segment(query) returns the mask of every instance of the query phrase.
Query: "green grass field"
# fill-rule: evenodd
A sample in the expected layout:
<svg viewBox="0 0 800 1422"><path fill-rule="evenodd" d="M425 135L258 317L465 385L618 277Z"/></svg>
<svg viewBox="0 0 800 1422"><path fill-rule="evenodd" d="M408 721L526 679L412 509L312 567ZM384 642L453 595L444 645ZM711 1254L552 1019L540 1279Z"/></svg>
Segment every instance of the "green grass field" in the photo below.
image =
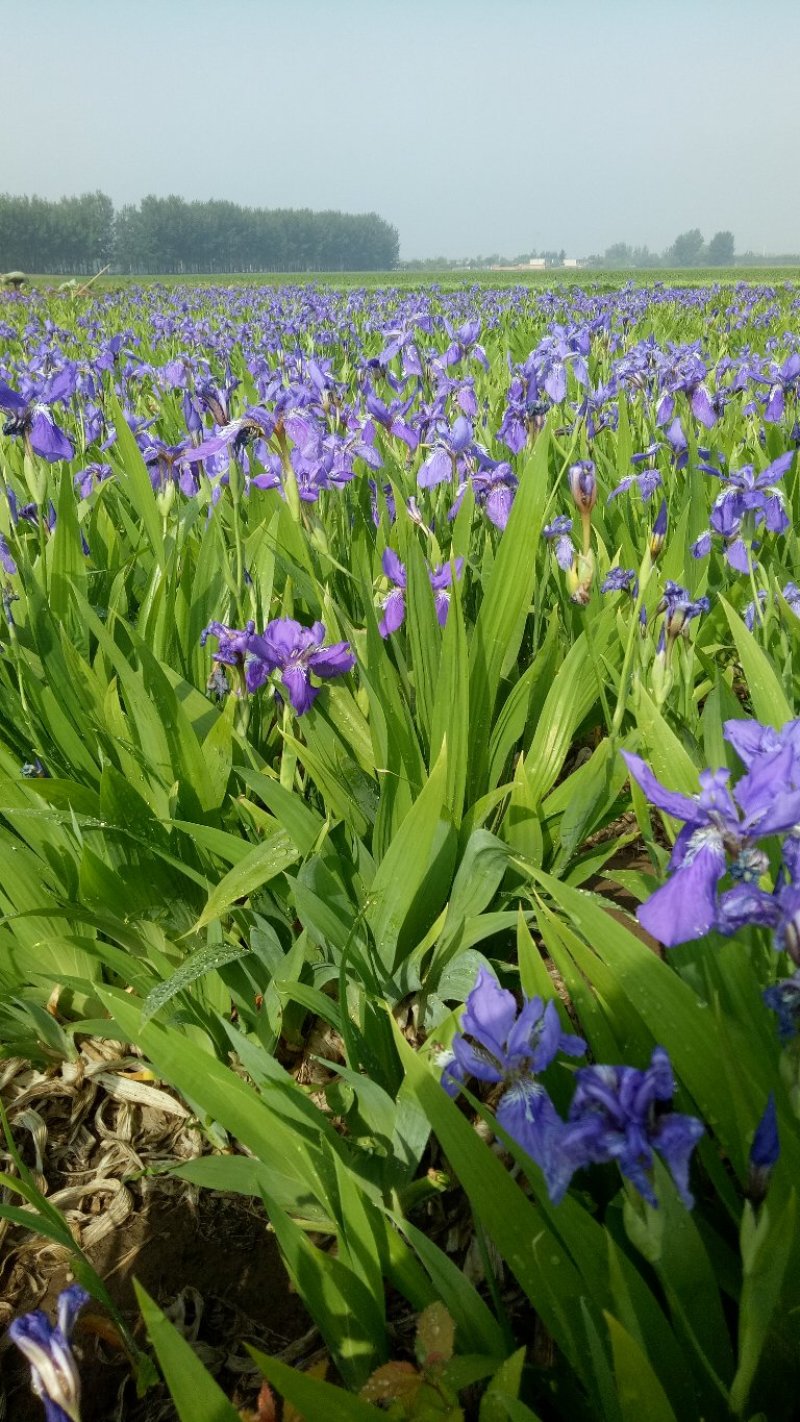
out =
<svg viewBox="0 0 800 1422"><path fill-rule="evenodd" d="M528 270L450 269L438 271L399 270L383 272L226 273L132 276L111 274L93 283L92 291L118 290L129 286L159 284L172 288L179 286L227 286L250 285L275 286L311 284L339 289L355 288L382 289L389 287L404 289L439 287L446 290L467 286L486 288L525 286L544 288L553 285L615 289L627 283L648 287L656 284L700 287L715 283L727 285L743 282L763 284L796 283L800 280L800 266L763 267L648 269L615 271L598 268ZM29 280L32 288L51 288L71 279L68 275L34 275ZM78 288L86 282L86 278L75 278Z"/></svg>

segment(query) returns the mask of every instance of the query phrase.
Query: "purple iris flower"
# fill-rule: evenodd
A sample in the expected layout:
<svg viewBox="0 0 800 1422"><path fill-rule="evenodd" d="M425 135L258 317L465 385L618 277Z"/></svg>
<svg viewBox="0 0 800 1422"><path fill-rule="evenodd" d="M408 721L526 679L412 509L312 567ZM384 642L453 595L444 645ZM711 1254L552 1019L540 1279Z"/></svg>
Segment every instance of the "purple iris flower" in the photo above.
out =
<svg viewBox="0 0 800 1422"><path fill-rule="evenodd" d="M399 629L405 619L405 594L407 579L405 567L395 552L387 546L382 557L382 568L385 575L394 585L383 601L383 616L379 624L380 637L385 638Z"/></svg>
<svg viewBox="0 0 800 1422"><path fill-rule="evenodd" d="M325 679L345 674L356 664L347 641L323 646L326 628L322 622L315 622L309 629L291 618L278 618L269 623L263 634L250 636L248 646L249 659L246 668L247 689L252 693L263 684L271 672L279 670L282 684L286 689L290 703L298 715L306 714L321 690L310 683L310 673Z"/></svg>
<svg viewBox="0 0 800 1422"><path fill-rule="evenodd" d="M237 458L241 457L248 445L258 441L270 441L276 432L278 417L273 413L262 407L247 408L244 415L229 422L194 448L187 448L183 454L183 460L188 463L194 463L220 453L230 446Z"/></svg>
<svg viewBox="0 0 800 1422"><path fill-rule="evenodd" d="M576 1087L560 1146L563 1173L555 1195L556 1203L566 1189L572 1172L587 1165L616 1161L621 1171L651 1205L658 1205L650 1177L656 1150L669 1168L683 1203L690 1209L694 1203L688 1184L690 1158L705 1128L698 1119L664 1108L674 1098L674 1081L668 1054L663 1047L655 1046L650 1065L645 1071L626 1066L593 1065L576 1071Z"/></svg>
<svg viewBox="0 0 800 1422"><path fill-rule="evenodd" d="M370 388L365 395L365 404L368 414L391 435L402 440L412 452L417 449L419 442L419 432L404 419L413 402L413 397L405 401L395 400L389 406L374 393Z"/></svg>
<svg viewBox="0 0 800 1422"><path fill-rule="evenodd" d="M690 597L687 589L672 580L666 580L662 600L657 610L665 614L666 636L673 641L693 619L708 611L710 607L710 600L705 596L695 600Z"/></svg>
<svg viewBox="0 0 800 1422"><path fill-rule="evenodd" d="M762 995L766 1005L778 1015L778 1034L783 1044L791 1041L797 1034L800 1029L800 970L789 978L784 979L765 989Z"/></svg>
<svg viewBox="0 0 800 1422"><path fill-rule="evenodd" d="M757 839L788 831L800 821L800 789L794 789L795 757L792 745L786 742L773 752L756 756L731 793L728 787L729 770L701 771L699 795L692 797L664 788L644 761L632 753L622 752L630 772L652 804L685 823L673 847L669 867L670 877L637 912L640 923L655 937L669 947L703 936L718 924L717 886L725 874L730 856L734 875L743 854L751 852ZM724 731L737 750L736 740L728 732L729 722Z"/></svg>
<svg viewBox="0 0 800 1422"><path fill-rule="evenodd" d="M192 465L187 461L192 449L187 440L175 445L169 445L159 438L148 435L140 444L144 461L147 467L153 489L156 493L172 483L177 484L186 497L190 497L197 492L198 481Z"/></svg>
<svg viewBox="0 0 800 1422"><path fill-rule="evenodd" d="M558 1155L557 1142L564 1126L545 1088L535 1078L548 1068L559 1052L575 1057L583 1055L587 1046L580 1038L562 1031L555 1003L551 1000L545 1005L540 997L525 998L520 1010L512 993L501 988L496 979L482 968L467 1001L459 1032L452 1042L452 1053L442 1074L442 1083L452 1096L457 1092L459 1084L471 1076L504 1087L495 1112L501 1127L539 1164L548 1179Z"/></svg>
<svg viewBox="0 0 800 1422"><path fill-rule="evenodd" d="M451 599L450 589L452 585L453 573L453 567L449 562L429 571L429 575L432 589L434 593L434 599L437 618L440 626L444 627L446 623ZM463 570L464 559L460 557L455 559L455 577L460 580Z"/></svg>
<svg viewBox="0 0 800 1422"><path fill-rule="evenodd" d="M714 406L714 402L705 385L702 381L691 393L690 402L692 412L701 424L710 429L715 424L718 414Z"/></svg>
<svg viewBox="0 0 800 1422"><path fill-rule="evenodd" d="M676 468L683 469L688 461L688 443L679 418L675 417L666 432L666 438L675 460Z"/></svg>
<svg viewBox="0 0 800 1422"><path fill-rule="evenodd" d="M95 487L102 482L111 477L113 472L111 466L106 463L99 463L95 462L88 465L74 476L74 485L80 498L85 499L89 497Z"/></svg>
<svg viewBox="0 0 800 1422"><path fill-rule="evenodd" d="M710 552L712 532L718 534L723 541L726 561L738 572L748 574L752 557L750 549L757 547L752 535L762 524L768 532L782 533L790 526L782 492L776 485L790 467L795 451L786 451L757 475L752 464L723 476L719 469L704 464L705 471L722 480L725 486L713 504L710 516L711 532L703 534L692 547L693 557L704 557ZM749 538L742 537L749 531Z"/></svg>
<svg viewBox="0 0 800 1422"><path fill-rule="evenodd" d="M374 480L369 480L371 510L373 523L377 529L380 522L380 512L378 498L378 486ZM396 510L394 494L391 484L384 484L382 487L386 505L387 516L392 524L396 519Z"/></svg>
<svg viewBox="0 0 800 1422"><path fill-rule="evenodd" d="M572 566L575 551L571 535L573 524L572 519L565 515L558 515L551 524L544 527L542 531L542 537L555 543L555 555L558 566L567 572Z"/></svg>
<svg viewBox="0 0 800 1422"><path fill-rule="evenodd" d="M637 474L629 475L623 478L615 487L608 496L607 502L610 502L620 495L626 492L633 486L637 486L643 502L648 502L655 492L662 484L662 478L658 469L649 467Z"/></svg>
<svg viewBox="0 0 800 1422"><path fill-rule="evenodd" d="M445 321L445 328L451 336L451 343L444 355L443 360L444 366L449 367L465 359L470 352L478 359L485 369L489 369L489 362L483 347L476 341L480 332L480 321L473 319L465 322L453 332L449 322Z"/></svg>
<svg viewBox="0 0 800 1422"><path fill-rule="evenodd" d="M209 636L216 638L218 643L217 649L212 655L212 660L219 664L243 668L255 633L255 622L249 621L243 630L232 628L218 621L213 621L201 632L200 645L204 647Z"/></svg>
<svg viewBox="0 0 800 1422"><path fill-rule="evenodd" d="M741 881L720 895L714 927L716 931L728 937L733 936L752 924L773 928L777 927L780 919L780 908L775 896L760 888L756 881L769 865L768 857L760 851L750 850L750 854L754 867L755 880L749 877L746 867Z"/></svg>
<svg viewBox="0 0 800 1422"><path fill-rule="evenodd" d="M382 559L383 572L394 585L382 602L383 616L379 624L380 635L385 638L399 629L405 618L405 597L407 585L407 576L405 567L395 552L389 548L385 548ZM429 577L434 596L437 619L442 627L446 624L450 603L453 569L449 562L429 571ZM455 561L455 572L457 580L462 576L464 559L458 557Z"/></svg>
<svg viewBox="0 0 800 1422"><path fill-rule="evenodd" d="M774 923L774 947L780 951L786 951L796 966L800 967L800 886L791 881L782 883L773 898L776 908L776 919Z"/></svg>
<svg viewBox="0 0 800 1422"><path fill-rule="evenodd" d="M537 370L532 367L514 375L508 390L507 403L498 432L498 437L514 454L518 454L528 442L532 442L544 426L550 403L541 398Z"/></svg>
<svg viewBox="0 0 800 1422"><path fill-rule="evenodd" d="M800 383L800 355L793 353L784 360L781 366L773 366L769 378L756 375L755 379L761 382L771 384L763 415L765 423L778 423L784 415L786 393L792 392L796 394Z"/></svg>
<svg viewBox="0 0 800 1422"><path fill-rule="evenodd" d="M507 526L518 481L507 462L497 462L484 459L482 469L470 476L477 504L482 506L490 522L502 532ZM454 517L466 486L462 486L456 501L450 511L449 518Z"/></svg>
<svg viewBox="0 0 800 1422"><path fill-rule="evenodd" d="M631 569L614 568L609 571L601 586L601 593L626 591L636 598L638 592L638 581L635 570Z"/></svg>
<svg viewBox="0 0 800 1422"><path fill-rule="evenodd" d="M197 399L204 410L210 413L216 426L224 427L230 422L230 396L240 383L229 371L226 382L223 388L219 388L210 380L198 382L196 390Z"/></svg>
<svg viewBox="0 0 800 1422"><path fill-rule="evenodd" d="M88 1293L76 1283L60 1293L57 1305L57 1322L54 1326L43 1311L37 1310L14 1320L9 1327L9 1336L24 1355L31 1368L31 1382L33 1391L44 1403L46 1422L80 1422L80 1379L76 1362L69 1344L69 1340L78 1314L89 1299Z"/></svg>
<svg viewBox="0 0 800 1422"><path fill-rule="evenodd" d="M749 770L760 757L789 749L793 756L792 779L800 775L800 718L794 718L779 729L748 719L729 719L723 725L724 737L734 748L739 758Z"/></svg>
<svg viewBox="0 0 800 1422"><path fill-rule="evenodd" d="M748 603L743 614L743 620L749 631L753 631L756 621L757 615L761 621L760 613L766 604L767 600L767 591L761 588L758 592L758 605L754 599Z"/></svg>
<svg viewBox="0 0 800 1422"><path fill-rule="evenodd" d="M459 464L463 463L464 457L469 451L472 445L473 433L471 421L463 414L458 416L451 428L447 427L439 436L438 441L421 466L418 475L418 484L424 488L432 488L452 478Z"/></svg>
<svg viewBox="0 0 800 1422"><path fill-rule="evenodd" d="M793 582L788 582L783 589L783 597L795 615L800 617L800 588Z"/></svg>
<svg viewBox="0 0 800 1422"><path fill-rule="evenodd" d="M49 462L73 458L75 451L72 441L55 423L47 404L23 397L0 381L0 408L8 413L9 419L3 424L3 434L22 437L29 449Z"/></svg>
<svg viewBox="0 0 800 1422"><path fill-rule="evenodd" d="M5 536L0 533L0 564L8 575L12 576L16 574L18 570L7 540Z"/></svg>

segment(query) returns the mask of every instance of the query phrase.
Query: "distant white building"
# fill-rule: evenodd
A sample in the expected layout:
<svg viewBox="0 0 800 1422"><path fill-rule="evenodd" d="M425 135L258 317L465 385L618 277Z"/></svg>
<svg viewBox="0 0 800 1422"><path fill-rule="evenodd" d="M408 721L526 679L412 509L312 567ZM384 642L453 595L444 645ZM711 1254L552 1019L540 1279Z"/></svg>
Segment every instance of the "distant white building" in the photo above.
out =
<svg viewBox="0 0 800 1422"><path fill-rule="evenodd" d="M575 258L564 258L563 263L563 268L579 268L579 260Z"/></svg>
<svg viewBox="0 0 800 1422"><path fill-rule="evenodd" d="M542 257L529 258L528 265L531 268L542 269L546 267L546 259Z"/></svg>

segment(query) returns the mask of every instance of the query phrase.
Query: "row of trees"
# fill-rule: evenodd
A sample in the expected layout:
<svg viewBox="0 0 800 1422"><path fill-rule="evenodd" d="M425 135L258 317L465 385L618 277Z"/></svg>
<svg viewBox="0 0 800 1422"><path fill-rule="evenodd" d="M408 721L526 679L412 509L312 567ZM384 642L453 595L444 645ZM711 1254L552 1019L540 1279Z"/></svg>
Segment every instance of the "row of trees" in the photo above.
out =
<svg viewBox="0 0 800 1422"><path fill-rule="evenodd" d="M614 243L602 254L595 254L580 261L582 266L615 269L732 266L736 262L734 236L730 231L718 231L707 244L699 228L677 235L672 245L662 252L651 251L647 246L632 246L623 242ZM524 267L537 258L549 268L563 266L566 255L564 248L526 252L510 258L494 253L487 257L482 256L452 260L442 258L410 261L403 264L409 270L443 270L449 268Z"/></svg>
<svg viewBox="0 0 800 1422"><path fill-rule="evenodd" d="M390 270L399 262L398 231L374 213L355 215L332 211L245 208L225 201L188 202L177 196L148 196L115 212L111 198L100 192L54 201L0 194L0 271L19 269L32 272L87 275L110 263L117 272L136 274L220 273L274 271Z"/></svg>
<svg viewBox="0 0 800 1422"><path fill-rule="evenodd" d="M617 269L651 267L680 267L693 268L709 266L732 266L735 259L735 244L732 232L725 230L717 232L707 244L701 231L696 228L678 235L670 247L661 253L651 252L647 246L634 247L622 242L615 243L601 256L594 256L588 259L588 265Z"/></svg>
<svg viewBox="0 0 800 1422"><path fill-rule="evenodd" d="M484 269L516 267L523 267L529 265L531 259L541 259L547 267L559 267L563 265L566 255L566 249L559 249L532 250L510 258L496 252L486 256L451 258L440 256L431 258L406 260L400 264L404 270L415 271L436 271L470 269Z"/></svg>

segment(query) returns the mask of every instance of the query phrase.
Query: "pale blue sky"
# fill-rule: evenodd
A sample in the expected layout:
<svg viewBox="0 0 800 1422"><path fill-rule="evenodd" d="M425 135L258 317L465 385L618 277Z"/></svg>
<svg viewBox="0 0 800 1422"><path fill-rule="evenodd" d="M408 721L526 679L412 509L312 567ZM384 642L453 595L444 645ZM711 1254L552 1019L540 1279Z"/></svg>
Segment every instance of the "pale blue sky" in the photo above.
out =
<svg viewBox="0 0 800 1422"><path fill-rule="evenodd" d="M0 0L0 190L58 196L102 187L118 204L151 193L224 198L252 205L375 210L399 228L402 256L460 256L556 247L578 257L622 239L661 249L683 228L733 229L738 249L800 250L800 187L796 179L800 133L796 70L800 49L800 0L665 0L660 5L610 0L282 0Z"/></svg>

